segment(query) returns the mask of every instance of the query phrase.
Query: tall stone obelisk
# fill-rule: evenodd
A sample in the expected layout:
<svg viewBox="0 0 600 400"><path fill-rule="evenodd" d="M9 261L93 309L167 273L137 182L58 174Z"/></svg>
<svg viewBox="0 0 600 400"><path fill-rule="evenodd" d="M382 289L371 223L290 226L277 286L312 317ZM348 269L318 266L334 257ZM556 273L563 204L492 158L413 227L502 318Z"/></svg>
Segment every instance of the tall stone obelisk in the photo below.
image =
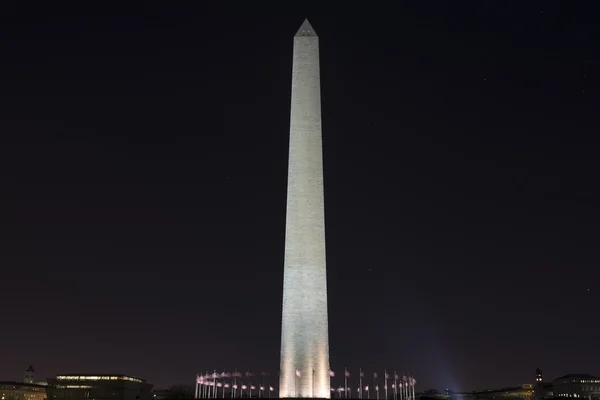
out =
<svg viewBox="0 0 600 400"><path fill-rule="evenodd" d="M321 111L319 53L318 36L306 19L294 38L289 157L284 273L280 379L280 397L330 398L330 391L325 236Z"/></svg>

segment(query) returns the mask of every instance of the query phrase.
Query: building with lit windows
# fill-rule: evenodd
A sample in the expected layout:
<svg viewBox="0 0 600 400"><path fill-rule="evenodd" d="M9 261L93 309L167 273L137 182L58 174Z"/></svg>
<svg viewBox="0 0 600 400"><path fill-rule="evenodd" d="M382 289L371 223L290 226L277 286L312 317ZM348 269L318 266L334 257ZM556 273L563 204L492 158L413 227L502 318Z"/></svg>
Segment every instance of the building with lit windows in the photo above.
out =
<svg viewBox="0 0 600 400"><path fill-rule="evenodd" d="M578 398L590 400L600 400L600 378L585 374L570 374L555 379L552 384L554 397L563 397Z"/></svg>
<svg viewBox="0 0 600 400"><path fill-rule="evenodd" d="M429 395L420 397L455 400L537 400L558 399L562 397L584 400L600 400L600 378L585 374L573 374L567 375L557 378L550 382L545 382L542 371L538 368L535 372L535 384L524 384L520 386L497 389L482 390L470 392L457 392L447 391L447 396L433 396Z"/></svg>
<svg viewBox="0 0 600 400"><path fill-rule="evenodd" d="M117 374L62 374L53 379L48 379L48 400L152 400L152 385L140 378Z"/></svg>
<svg viewBox="0 0 600 400"><path fill-rule="evenodd" d="M517 386L494 389L472 391L472 392L453 393L448 393L448 397L452 400L532 400L534 395L534 389L532 384L522 384L524 385Z"/></svg>
<svg viewBox="0 0 600 400"><path fill-rule="evenodd" d="M32 383L12 382L0 381L0 400L47 400L46 386L34 384Z"/></svg>

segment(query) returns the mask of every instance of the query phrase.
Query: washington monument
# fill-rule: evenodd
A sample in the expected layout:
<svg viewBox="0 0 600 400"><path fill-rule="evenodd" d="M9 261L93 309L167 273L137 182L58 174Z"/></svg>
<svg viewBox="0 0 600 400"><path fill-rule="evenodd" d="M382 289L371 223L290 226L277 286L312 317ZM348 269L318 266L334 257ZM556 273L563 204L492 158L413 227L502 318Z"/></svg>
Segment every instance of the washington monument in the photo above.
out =
<svg viewBox="0 0 600 400"><path fill-rule="evenodd" d="M294 37L289 157L285 249L280 378L280 397L330 398L330 391L325 235L323 172L319 51L318 36L306 19Z"/></svg>

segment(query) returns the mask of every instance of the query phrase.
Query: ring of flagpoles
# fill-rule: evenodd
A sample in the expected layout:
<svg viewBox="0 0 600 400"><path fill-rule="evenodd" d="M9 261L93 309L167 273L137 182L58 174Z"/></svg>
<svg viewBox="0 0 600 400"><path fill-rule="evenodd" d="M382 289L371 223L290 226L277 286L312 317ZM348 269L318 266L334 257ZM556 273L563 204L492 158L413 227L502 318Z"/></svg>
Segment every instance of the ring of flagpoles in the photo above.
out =
<svg viewBox="0 0 600 400"><path fill-rule="evenodd" d="M415 400L415 387L417 382L413 375L398 374L395 370L391 375L385 369L382 377L376 372L365 374L363 370L359 369L357 378L346 369L344 369L343 383L334 380L336 373L331 369L329 373L330 377L331 398L346 399L350 398L382 400ZM226 372L218 373L215 369L212 373L198 374L196 379L195 394L195 399L258 398L266 398L277 397L273 384L269 382L270 375L264 372L257 375L250 372ZM349 384L350 377L354 377L354 384ZM256 381L260 381L260 385L256 386Z"/></svg>

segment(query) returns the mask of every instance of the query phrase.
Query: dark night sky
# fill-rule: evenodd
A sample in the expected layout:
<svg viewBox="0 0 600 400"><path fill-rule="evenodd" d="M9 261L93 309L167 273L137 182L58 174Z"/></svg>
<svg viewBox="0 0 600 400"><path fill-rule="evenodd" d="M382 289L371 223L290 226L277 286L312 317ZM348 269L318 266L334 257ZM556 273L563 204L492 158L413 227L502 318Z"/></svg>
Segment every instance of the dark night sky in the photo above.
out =
<svg viewBox="0 0 600 400"><path fill-rule="evenodd" d="M536 366L549 377L582 372L598 375L599 235L598 144L599 64L595 10L552 1L452 3L431 0L376 10L323 9L320 15L298 7L285 16L269 16L268 11L221 9L204 2L94 9L5 8L0 23L0 251L1 279L0 379L20 379L26 366L33 363L42 379L58 372L117 372L144 377L161 388L172 383L191 383L197 371L209 369L278 370L292 43L292 37L307 14L321 39L331 359L332 369L395 369L415 372L421 389L448 387L461 390L532 382Z"/></svg>

